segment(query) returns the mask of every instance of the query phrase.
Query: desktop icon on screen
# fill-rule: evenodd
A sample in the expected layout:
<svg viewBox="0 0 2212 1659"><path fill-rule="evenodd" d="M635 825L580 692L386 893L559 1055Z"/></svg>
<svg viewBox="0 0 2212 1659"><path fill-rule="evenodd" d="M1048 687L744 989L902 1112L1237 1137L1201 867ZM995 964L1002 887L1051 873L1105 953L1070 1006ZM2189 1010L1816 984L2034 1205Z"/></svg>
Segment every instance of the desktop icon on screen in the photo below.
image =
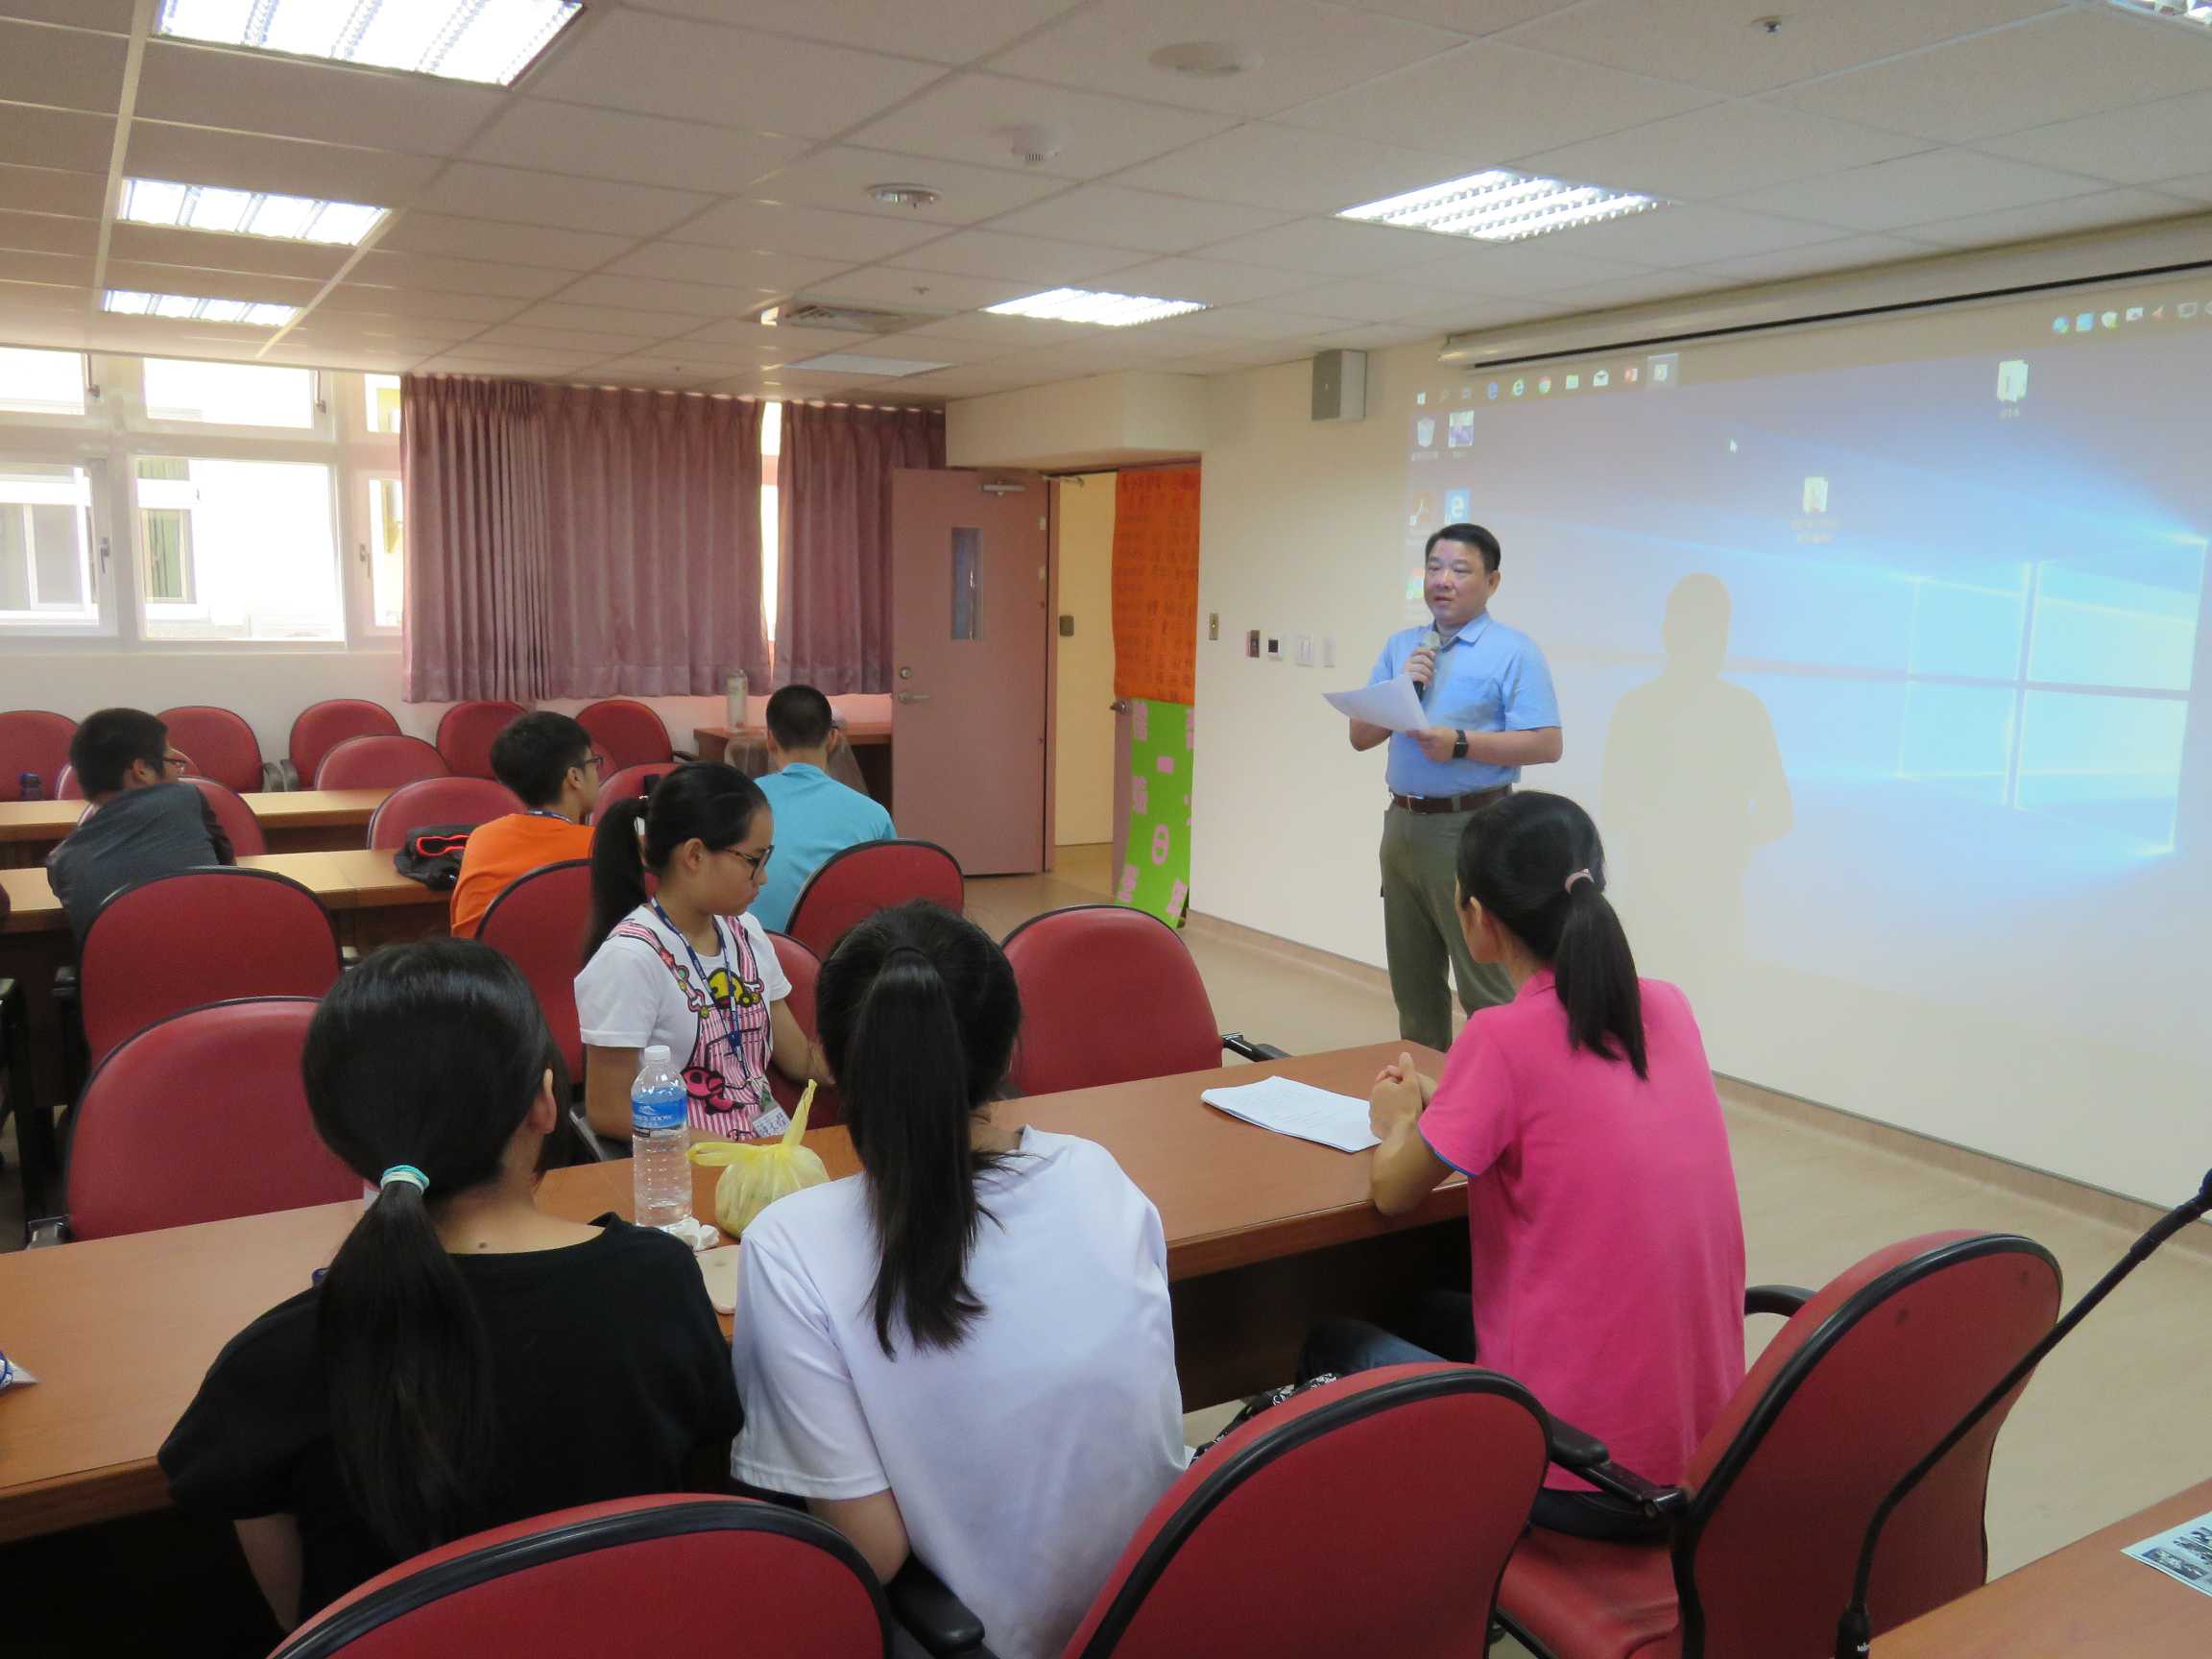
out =
<svg viewBox="0 0 2212 1659"><path fill-rule="evenodd" d="M2013 359L2001 362L1998 368L1996 395L1999 402L2015 404L2024 399L2027 392L2029 373L2029 365L2026 360Z"/></svg>
<svg viewBox="0 0 2212 1659"><path fill-rule="evenodd" d="M1436 423L1432 417L1423 416L1415 421L1415 433L1417 445L1423 448L1432 447L1435 438Z"/></svg>
<svg viewBox="0 0 2212 1659"><path fill-rule="evenodd" d="M1470 409L1451 411L1448 417L1447 446L1455 449L1472 447L1474 441L1474 426L1475 413Z"/></svg>
<svg viewBox="0 0 2212 1659"><path fill-rule="evenodd" d="M2119 326L2120 315L2118 311L2112 310L2107 310L2102 313L2101 320L2104 328L2112 329Z"/></svg>
<svg viewBox="0 0 2212 1659"><path fill-rule="evenodd" d="M1486 394L1488 400L1497 400L1500 395L1500 382L1492 381L1487 383Z"/></svg>
<svg viewBox="0 0 2212 1659"><path fill-rule="evenodd" d="M1638 383L1640 373L1639 367L1634 365L1625 366L1623 373L1623 384L1632 385Z"/></svg>
<svg viewBox="0 0 2212 1659"><path fill-rule="evenodd" d="M1551 391L1552 383L1549 375L1540 377L1537 383L1537 391L1539 395L1546 395Z"/></svg>
<svg viewBox="0 0 2212 1659"><path fill-rule="evenodd" d="M1671 353L1648 356L1647 364L1653 388L1671 387L1678 382L1678 353Z"/></svg>
<svg viewBox="0 0 2212 1659"><path fill-rule="evenodd" d="M1469 521L1472 516L1471 501L1471 490L1457 489L1446 493L1444 516L1447 522L1456 523Z"/></svg>
<svg viewBox="0 0 2212 1659"><path fill-rule="evenodd" d="M1414 400L1417 406L1427 405L1428 396L1426 391L1416 393Z"/></svg>
<svg viewBox="0 0 2212 1659"><path fill-rule="evenodd" d="M2089 332L2094 330L2097 322L2096 315L2091 312L2084 312L2078 315L2075 321L2076 332Z"/></svg>
<svg viewBox="0 0 2212 1659"><path fill-rule="evenodd" d="M1816 475L1804 478L1802 495L1802 509L1805 515L1810 516L1824 514L1828 511L1829 484L1825 477Z"/></svg>
<svg viewBox="0 0 2212 1659"><path fill-rule="evenodd" d="M2177 308L2177 315L2182 320L2188 320L2193 319L2198 315L2200 307L2198 302L2183 302Z"/></svg>
<svg viewBox="0 0 2212 1659"><path fill-rule="evenodd" d="M2053 319L2052 328L2054 333L2061 335L2069 332L2069 319L2063 315Z"/></svg>
<svg viewBox="0 0 2212 1659"><path fill-rule="evenodd" d="M1527 383L1525 378L1516 378L1511 385L1511 397L1518 398L1525 395Z"/></svg>
<svg viewBox="0 0 2212 1659"><path fill-rule="evenodd" d="M2145 315L2145 308L2139 305L2127 308L2125 314L2125 321L2129 324L2144 320Z"/></svg>
<svg viewBox="0 0 2212 1659"><path fill-rule="evenodd" d="M1593 373L1591 382L1593 389L1601 389L1607 387L1609 383L1609 371L1599 369Z"/></svg>
<svg viewBox="0 0 2212 1659"><path fill-rule="evenodd" d="M1581 376L1577 373L1568 373L1564 379L1564 390L1569 391L1579 389Z"/></svg>

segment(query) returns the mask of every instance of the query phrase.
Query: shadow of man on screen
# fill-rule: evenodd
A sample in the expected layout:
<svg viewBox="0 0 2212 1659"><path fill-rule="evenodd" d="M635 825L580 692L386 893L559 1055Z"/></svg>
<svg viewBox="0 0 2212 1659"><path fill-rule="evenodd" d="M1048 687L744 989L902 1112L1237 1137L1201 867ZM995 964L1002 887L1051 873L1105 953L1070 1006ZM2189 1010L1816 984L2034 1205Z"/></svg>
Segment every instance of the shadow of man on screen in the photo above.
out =
<svg viewBox="0 0 2212 1659"><path fill-rule="evenodd" d="M1669 595L1663 626L1665 664L1658 676L1622 695L1611 715L1600 781L1600 812L1613 883L1629 913L1636 946L1649 971L1679 980L1694 999L1724 980L1743 949L1743 878L1753 854L1789 832L1793 821L1791 793L1770 715L1755 692L1721 678L1728 652L1732 600L1719 578L1700 572L1681 579Z"/></svg>

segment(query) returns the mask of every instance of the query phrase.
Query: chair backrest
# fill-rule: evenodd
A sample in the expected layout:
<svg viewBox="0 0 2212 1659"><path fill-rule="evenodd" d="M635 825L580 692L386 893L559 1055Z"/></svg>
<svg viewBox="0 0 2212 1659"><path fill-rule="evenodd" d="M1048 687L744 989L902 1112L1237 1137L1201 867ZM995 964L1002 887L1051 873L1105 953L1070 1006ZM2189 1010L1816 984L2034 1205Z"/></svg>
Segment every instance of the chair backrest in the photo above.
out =
<svg viewBox="0 0 2212 1659"><path fill-rule="evenodd" d="M792 909L784 930L826 959L849 928L879 910L916 900L930 900L958 914L964 905L964 878L956 858L940 845L921 840L891 840L858 844L834 854L807 880Z"/></svg>
<svg viewBox="0 0 2212 1659"><path fill-rule="evenodd" d="M1200 973L1181 936L1166 923L1144 911L1099 903L1046 912L1014 929L1003 945L1022 995L1022 1028L1010 1081L1024 1095L1210 1070L1222 1065L1220 1035Z"/></svg>
<svg viewBox="0 0 2212 1659"><path fill-rule="evenodd" d="M196 774L212 780L238 793L254 792L263 786L263 759L252 728L237 713L215 706L183 706L161 711L157 716L167 727L170 746L192 757Z"/></svg>
<svg viewBox="0 0 2212 1659"><path fill-rule="evenodd" d="M767 935L791 989L786 1004L805 1037L818 1041L817 988L822 960L810 948L786 934L771 932ZM809 1128L832 1125L842 1121L842 1100L833 1086L818 1088L809 1115ZM795 1109L804 1092L804 1085L795 1085L772 1068L768 1076L773 1096L787 1110Z"/></svg>
<svg viewBox="0 0 2212 1659"><path fill-rule="evenodd" d="M491 745L508 724L529 711L517 703L495 700L476 700L456 704L445 711L438 726L436 745L449 771L457 775L488 779L495 777L491 762Z"/></svg>
<svg viewBox="0 0 2212 1659"><path fill-rule="evenodd" d="M589 861L579 859L552 863L524 875L500 891L485 913L474 936L514 960L533 988L572 1083L582 1083L584 1063L573 982L582 964L584 940L590 919Z"/></svg>
<svg viewBox="0 0 2212 1659"><path fill-rule="evenodd" d="M256 816L238 792L214 780L199 776L188 776L184 781L196 787L210 805L230 843L233 854L240 858L261 855L267 852L266 837Z"/></svg>
<svg viewBox="0 0 2212 1659"><path fill-rule="evenodd" d="M182 1009L241 998L323 996L340 972L340 950L329 913L311 890L288 877L265 869L213 868L185 871L133 884L109 897L87 926L81 949L79 977L89 1062L96 1064L133 1033Z"/></svg>
<svg viewBox="0 0 2212 1659"><path fill-rule="evenodd" d="M503 784L487 779L451 776L428 778L400 785L377 805L369 822L367 845L373 850L397 850L414 830L424 826L456 825L475 826L524 809L521 800Z"/></svg>
<svg viewBox="0 0 2212 1659"><path fill-rule="evenodd" d="M49 791L51 798L59 800L82 800L85 799L80 781L73 765L64 763L57 779L51 781Z"/></svg>
<svg viewBox="0 0 2212 1659"><path fill-rule="evenodd" d="M68 750L78 723L61 714L41 710L12 710L0 712L0 801L21 800L20 781L25 773L36 774L43 798L57 798L57 781L68 762Z"/></svg>
<svg viewBox="0 0 2212 1659"><path fill-rule="evenodd" d="M2055 1322L2060 1296L2060 1269L2045 1248L2018 1236L1950 1232L1913 1238L1873 1254L1831 1282L1777 1333L1693 1459L1688 1480L1695 1497L1673 1545L1686 1656L1829 1651L1867 1524L1885 1494ZM1990 1453L2012 1402L2008 1400L1945 1459L1889 1520L1876 1561L1869 1604L1878 1633L1980 1587L1987 1573L1984 1511Z"/></svg>
<svg viewBox="0 0 2212 1659"><path fill-rule="evenodd" d="M595 799L593 810L594 821L616 802L648 794L655 783L675 768L672 760L625 766L606 778Z"/></svg>
<svg viewBox="0 0 2212 1659"><path fill-rule="evenodd" d="M185 1009L147 1026L116 1046L94 1071L74 1113L67 1178L70 1234L75 1238L104 1238L356 1198L363 1182L322 1142L313 1125L301 1076L301 1048L318 1001L307 997L244 998Z"/></svg>
<svg viewBox="0 0 2212 1659"><path fill-rule="evenodd" d="M401 734L396 716L378 703L355 699L335 699L319 702L302 710L296 718L289 736L289 757L301 787L312 787L325 756L340 743L353 737Z"/></svg>
<svg viewBox="0 0 2212 1659"><path fill-rule="evenodd" d="M643 765L669 766L673 760L673 747L663 721L650 707L634 699L614 698L596 702L580 710L576 718L587 729L611 770L617 771Z"/></svg>
<svg viewBox="0 0 2212 1659"><path fill-rule="evenodd" d="M1068 1659L1206 1654L1207 1659L1279 1659L1287 1654L1370 1654L1399 1659L1481 1656L1500 1576L1523 1530L1546 1468L1546 1429L1541 1409L1521 1383L1495 1372L1441 1363L1385 1367L1306 1391L1231 1434L1174 1483L1145 1517L1065 1652Z"/></svg>
<svg viewBox="0 0 2212 1659"><path fill-rule="evenodd" d="M282 1643L272 1659L453 1659L484 1653L805 1654L809 1659L882 1659L890 1650L890 1626L882 1591L855 1548L832 1527L804 1512L735 1497L675 1495L624 1500L561 1511L474 1534L405 1561L324 1609ZM742 1585L739 1599L716 1590Z"/></svg>
<svg viewBox="0 0 2212 1659"><path fill-rule="evenodd" d="M407 735L387 734L354 737L338 743L325 754L311 781L315 789L393 788L417 781L446 776L450 771L437 749L421 739Z"/></svg>

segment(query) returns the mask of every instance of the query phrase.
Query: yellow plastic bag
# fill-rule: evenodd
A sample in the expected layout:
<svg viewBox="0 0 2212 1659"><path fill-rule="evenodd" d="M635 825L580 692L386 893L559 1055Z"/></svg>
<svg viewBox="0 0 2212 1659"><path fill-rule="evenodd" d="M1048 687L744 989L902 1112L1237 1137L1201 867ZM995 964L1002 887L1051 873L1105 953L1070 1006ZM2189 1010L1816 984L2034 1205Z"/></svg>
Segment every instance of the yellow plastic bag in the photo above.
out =
<svg viewBox="0 0 2212 1659"><path fill-rule="evenodd" d="M715 1191L715 1219L727 1238L737 1240L758 1214L778 1197L830 1181L820 1157L803 1144L815 1086L810 1081L786 1130L777 1142L748 1143L717 1140L698 1142L688 1149L688 1158L698 1166L723 1168Z"/></svg>

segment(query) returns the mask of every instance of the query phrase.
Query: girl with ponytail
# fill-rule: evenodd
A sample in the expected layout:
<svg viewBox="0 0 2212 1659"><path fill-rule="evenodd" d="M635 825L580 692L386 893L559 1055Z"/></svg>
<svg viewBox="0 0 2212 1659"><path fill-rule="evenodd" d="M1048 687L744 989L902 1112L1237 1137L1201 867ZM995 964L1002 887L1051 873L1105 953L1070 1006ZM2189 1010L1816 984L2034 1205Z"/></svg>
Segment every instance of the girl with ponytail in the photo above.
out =
<svg viewBox="0 0 2212 1659"><path fill-rule="evenodd" d="M1692 1453L1743 1380L1743 1242L1726 1130L1700 1035L1684 995L1669 982L1639 978L1625 931L1606 893L1604 852L1588 813L1564 796L1523 791L1474 814L1458 843L1456 879L1459 923L1476 961L1502 966L1517 992L1512 1002L1475 1013L1454 1045L1440 1080L1422 1075L1409 1052L1382 1070L1371 1096L1373 1202L1387 1215L1411 1212L1455 1170L1466 1176L1473 1266L1472 1296L1431 1298L1416 1341L1350 1320L1325 1326L1310 1338L1300 1368L1308 1376L1440 1357L1479 1363L1519 1377L1558 1417L1604 1440L1620 1463L1664 1484L1683 1479ZM1554 1468L1534 1509L1534 1523L1587 1537L1624 1539L1652 1535L1637 1511Z"/></svg>
<svg viewBox="0 0 2212 1659"><path fill-rule="evenodd" d="M1185 1462L1163 1233L1156 1211L1099 1145L995 1120L1022 1016L1012 971L1000 950L971 922L919 902L877 915L847 934L821 970L818 1023L863 1173L785 1196L765 1209L745 1234L733 1357L747 1417L731 1472L751 1485L796 1496L849 1535L886 1582L913 1550L980 1616L1001 1659L1040 1659L1060 1653L1126 1539Z"/></svg>
<svg viewBox="0 0 2212 1659"><path fill-rule="evenodd" d="M469 1531L576 1504L679 1489L720 1462L739 1420L718 1323L689 1252L679 1240L608 1217L581 1226L541 1214L532 1202L540 1158L561 1117L558 1057L531 988L506 957L475 942L445 940L386 949L339 979L310 1023L301 1067L319 1136L375 1190L319 1283L264 1315L226 1347L158 1456L180 1506L234 1521L250 1563L279 1623L288 1627L399 1560ZM577 1434L580 1402L592 1428Z"/></svg>

